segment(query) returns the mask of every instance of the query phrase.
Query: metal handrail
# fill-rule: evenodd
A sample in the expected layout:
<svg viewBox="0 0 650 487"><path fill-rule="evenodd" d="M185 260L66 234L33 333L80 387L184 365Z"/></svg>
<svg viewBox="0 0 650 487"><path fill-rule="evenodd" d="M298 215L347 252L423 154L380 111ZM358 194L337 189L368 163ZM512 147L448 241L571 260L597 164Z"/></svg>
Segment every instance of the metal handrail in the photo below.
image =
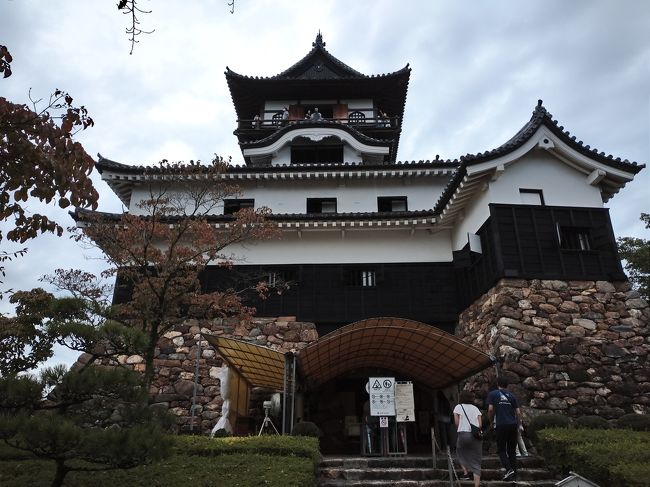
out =
<svg viewBox="0 0 650 487"><path fill-rule="evenodd" d="M240 129L260 130L261 129L278 129L287 125L305 123L332 122L358 127L379 128L394 128L398 127L398 123L399 117L394 116L392 117L370 117L360 120L351 120L348 118L321 118L320 120L304 119L282 119L262 118L258 120L250 119L238 119L237 122Z"/></svg>

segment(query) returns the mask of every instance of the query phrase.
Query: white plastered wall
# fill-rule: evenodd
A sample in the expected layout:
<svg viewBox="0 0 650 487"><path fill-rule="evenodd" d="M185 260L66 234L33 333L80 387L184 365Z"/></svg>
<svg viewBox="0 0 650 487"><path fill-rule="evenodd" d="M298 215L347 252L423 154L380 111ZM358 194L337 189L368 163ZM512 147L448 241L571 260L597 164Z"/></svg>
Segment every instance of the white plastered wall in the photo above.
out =
<svg viewBox="0 0 650 487"><path fill-rule="evenodd" d="M347 229L343 232L337 229L321 230L286 231L281 239L228 247L227 254L235 256L235 264L256 264L260 265L283 264L324 264L347 263L396 263L419 262L452 262L449 231L442 231L435 233L425 229L417 229L413 232L408 228L398 230L385 228L368 230Z"/></svg>
<svg viewBox="0 0 650 487"><path fill-rule="evenodd" d="M259 180L251 182L246 181L239 183L241 194L232 198L255 199L255 209L266 205L276 214L295 213L302 214L306 213L306 198L336 198L338 213L365 212L377 212L377 196L406 196L409 211L432 209L448 181L449 176L437 176L408 178L342 179L311 179ZM135 204L150 197L150 185L144 184L133 187L130 210L131 214L142 214ZM220 206L213 214L223 214L223 206ZM155 185L151 187L156 192Z"/></svg>
<svg viewBox="0 0 650 487"><path fill-rule="evenodd" d="M431 177L405 178L325 180L319 179L270 181L259 181L255 184L246 184L241 186L243 198L255 198L255 207L268 206L275 213L281 214L290 213L306 213L306 198L336 198L338 213L363 212L377 212L377 196L406 196L409 211L432 209L442 192L448 180L448 176L433 176Z"/></svg>

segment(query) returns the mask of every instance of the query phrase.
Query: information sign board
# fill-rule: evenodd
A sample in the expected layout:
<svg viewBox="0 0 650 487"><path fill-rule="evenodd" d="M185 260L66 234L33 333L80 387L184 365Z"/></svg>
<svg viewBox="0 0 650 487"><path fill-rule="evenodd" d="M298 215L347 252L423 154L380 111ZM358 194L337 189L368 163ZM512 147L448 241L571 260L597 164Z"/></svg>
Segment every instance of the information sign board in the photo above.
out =
<svg viewBox="0 0 650 487"><path fill-rule="evenodd" d="M415 410L413 392L413 383L410 381L400 381L395 384L395 398L396 420L398 422L415 422Z"/></svg>
<svg viewBox="0 0 650 487"><path fill-rule="evenodd" d="M395 381L394 377L370 377L368 386L370 398L370 416L395 416Z"/></svg>

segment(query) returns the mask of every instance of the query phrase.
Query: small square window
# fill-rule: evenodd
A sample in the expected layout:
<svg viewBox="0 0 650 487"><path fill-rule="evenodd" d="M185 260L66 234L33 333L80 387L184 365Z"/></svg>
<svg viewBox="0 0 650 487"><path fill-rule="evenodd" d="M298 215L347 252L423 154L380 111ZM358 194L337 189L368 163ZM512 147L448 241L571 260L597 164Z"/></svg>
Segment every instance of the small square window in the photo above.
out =
<svg viewBox="0 0 650 487"><path fill-rule="evenodd" d="M560 248L570 250L578 250L587 251L592 249L589 229L584 227L562 226L557 223L557 231Z"/></svg>
<svg viewBox="0 0 650 487"><path fill-rule="evenodd" d="M278 270L270 271L267 276L267 283L270 287L281 286L286 286L290 283L296 281L296 272L292 269L282 269Z"/></svg>
<svg viewBox="0 0 650 487"><path fill-rule="evenodd" d="M224 199L224 215L231 215L244 208L254 208L254 199Z"/></svg>
<svg viewBox="0 0 650 487"><path fill-rule="evenodd" d="M407 202L407 196L386 196L377 198L378 210L380 212L395 212L408 211Z"/></svg>
<svg viewBox="0 0 650 487"><path fill-rule="evenodd" d="M307 198L307 213L337 213L337 202L336 198Z"/></svg>
<svg viewBox="0 0 650 487"><path fill-rule="evenodd" d="M544 206L545 204L543 195L543 191L539 189L530 189L520 188L519 191L522 204L535 205L539 205Z"/></svg>
<svg viewBox="0 0 650 487"><path fill-rule="evenodd" d="M377 273L375 269L367 268L369 269L361 269L357 268L355 269L346 269L344 275L344 281L346 285L360 287L376 287L377 283Z"/></svg>
<svg viewBox="0 0 650 487"><path fill-rule="evenodd" d="M374 287L376 284L376 275L375 271L361 271L361 286L366 287Z"/></svg>

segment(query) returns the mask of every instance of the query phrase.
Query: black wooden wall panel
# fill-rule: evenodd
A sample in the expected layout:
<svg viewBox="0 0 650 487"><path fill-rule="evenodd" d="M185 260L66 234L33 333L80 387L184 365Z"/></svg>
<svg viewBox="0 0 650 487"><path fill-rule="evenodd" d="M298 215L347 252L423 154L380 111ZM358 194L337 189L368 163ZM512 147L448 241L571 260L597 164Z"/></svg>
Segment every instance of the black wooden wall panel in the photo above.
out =
<svg viewBox="0 0 650 487"><path fill-rule="evenodd" d="M296 316L296 320L314 322L323 326L346 324L370 317L395 316L447 327L457 320L457 294L456 276L452 263L422 263L382 264L378 263L361 265L329 264L266 266L236 266L234 270L241 276L248 275L258 277L278 269L290 270L296 275L296 282L280 295L272 292L266 300L260 300L252 291L246 294L247 301L257 308L257 316ZM233 278L228 275L231 271L217 267L209 267L203 280L205 291L219 289L222 282L231 282ZM349 285L346 281L347 272L373 268L376 276L376 285L371 287Z"/></svg>

